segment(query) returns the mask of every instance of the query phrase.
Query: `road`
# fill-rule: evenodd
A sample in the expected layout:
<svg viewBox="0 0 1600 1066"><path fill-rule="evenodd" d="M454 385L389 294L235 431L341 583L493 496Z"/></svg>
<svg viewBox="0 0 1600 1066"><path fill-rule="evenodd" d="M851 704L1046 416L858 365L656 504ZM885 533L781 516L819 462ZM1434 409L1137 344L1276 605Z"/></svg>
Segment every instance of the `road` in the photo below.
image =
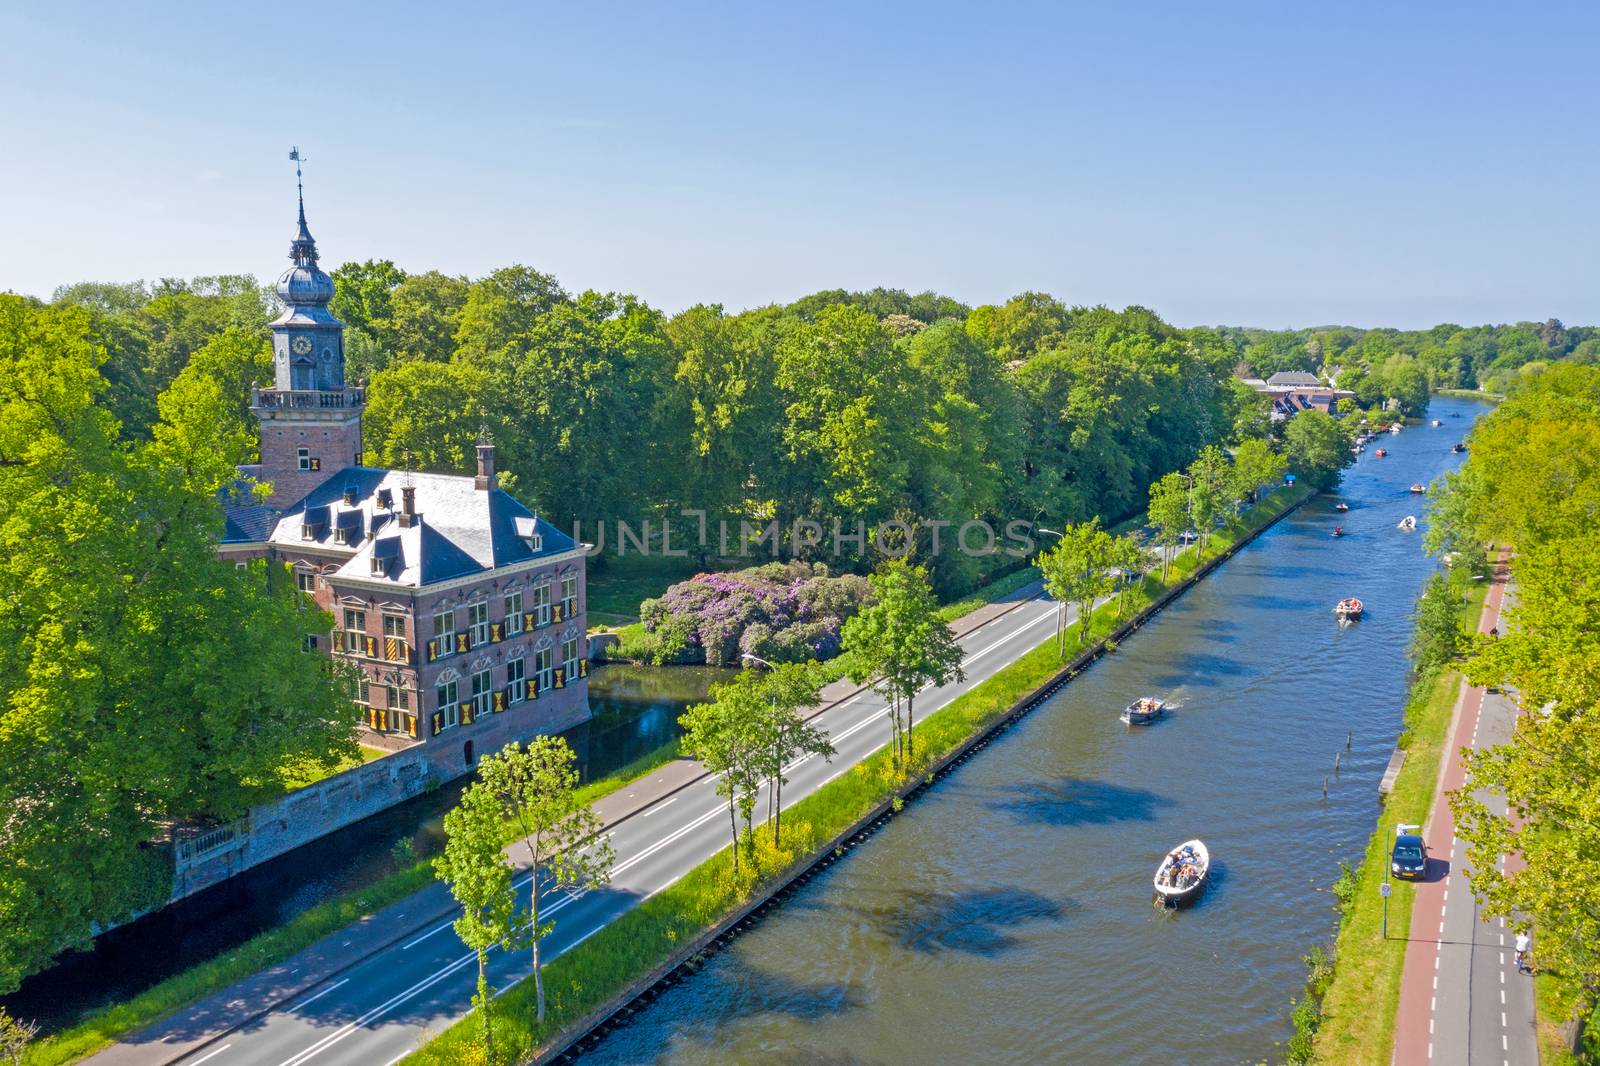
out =
<svg viewBox="0 0 1600 1066"><path fill-rule="evenodd" d="M1424 830L1424 838L1435 845L1430 852L1430 880L1419 887L1414 901L1397 1024L1394 1062L1400 1066L1434 1062L1475 1066L1537 1066L1539 1060L1535 1033L1533 980L1513 967L1513 934L1501 919L1483 920L1471 888L1464 848L1456 838L1446 793L1462 785L1465 775L1459 752L1462 747L1480 749L1509 741L1518 709L1508 696L1463 685L1448 762ZM1478 623L1481 633L1498 624L1503 585L1494 586ZM1491 809L1504 813L1504 801L1489 796Z"/></svg>
<svg viewBox="0 0 1600 1066"><path fill-rule="evenodd" d="M465 1014L476 980L475 956L462 945L445 921L413 939L379 953L322 985L309 988L301 999L177 1060L187 1066L303 1066L385 1066L409 1054L430 1034L436 1034ZM574 896L541 897L541 917L556 917L556 927L543 948L546 962L585 940L611 920L669 885L729 844L726 806L707 779L674 794L614 828L611 841L617 855L609 887ZM1057 609L1054 601L1032 599L961 638L966 680L926 692L918 701L925 715L986 680L1048 637ZM813 757L794 763L783 796L787 808L885 745L887 734L883 700L866 690L825 711L814 721L827 730L837 753L829 763ZM524 952L491 955L490 983L504 990L531 971L531 956ZM518 888L529 890L526 875Z"/></svg>

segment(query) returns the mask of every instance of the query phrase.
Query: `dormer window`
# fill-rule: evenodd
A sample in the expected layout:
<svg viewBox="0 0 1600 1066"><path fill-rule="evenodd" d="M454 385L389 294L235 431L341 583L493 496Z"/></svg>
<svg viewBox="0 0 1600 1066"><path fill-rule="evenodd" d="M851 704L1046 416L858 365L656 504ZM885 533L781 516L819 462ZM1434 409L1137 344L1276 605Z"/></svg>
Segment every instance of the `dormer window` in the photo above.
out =
<svg viewBox="0 0 1600 1066"><path fill-rule="evenodd" d="M348 486L344 489L343 500L345 506L350 507L356 506L358 495L356 487L352 486Z"/></svg>
<svg viewBox="0 0 1600 1066"><path fill-rule="evenodd" d="M337 516L334 529L334 536L335 542L344 545L351 545L359 542L361 538L362 512L357 510L341 511Z"/></svg>
<svg viewBox="0 0 1600 1066"><path fill-rule="evenodd" d="M542 533L538 530L537 520L530 516L517 516L515 520L516 535L530 551L536 553L542 550Z"/></svg>
<svg viewBox="0 0 1600 1066"><path fill-rule="evenodd" d="M371 559L371 573L375 576L387 576L387 557L374 555Z"/></svg>
<svg viewBox="0 0 1600 1066"><path fill-rule="evenodd" d="M327 508L323 507L308 508L303 515L302 526L302 540L318 540L325 534L328 520Z"/></svg>
<svg viewBox="0 0 1600 1066"><path fill-rule="evenodd" d="M388 510L393 510L393 497L392 490L386 488L379 490L376 496L376 503L377 507Z"/></svg>

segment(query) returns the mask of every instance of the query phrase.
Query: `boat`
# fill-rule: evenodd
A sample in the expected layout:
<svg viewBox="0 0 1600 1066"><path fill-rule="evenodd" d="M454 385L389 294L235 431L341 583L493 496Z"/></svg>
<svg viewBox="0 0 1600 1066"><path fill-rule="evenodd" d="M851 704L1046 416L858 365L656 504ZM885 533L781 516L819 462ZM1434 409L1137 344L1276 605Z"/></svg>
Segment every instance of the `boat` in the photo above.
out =
<svg viewBox="0 0 1600 1066"><path fill-rule="evenodd" d="M1129 705L1120 716L1120 720L1126 725L1146 725L1163 716L1165 712L1165 701L1157 697L1148 696L1137 699Z"/></svg>
<svg viewBox="0 0 1600 1066"><path fill-rule="evenodd" d="M1413 494L1424 494L1426 491L1426 487L1420 483L1415 483L1410 486L1409 491Z"/></svg>
<svg viewBox="0 0 1600 1066"><path fill-rule="evenodd" d="M1458 454L1466 451L1464 443L1458 442L1453 445L1451 451Z"/></svg>
<svg viewBox="0 0 1600 1066"><path fill-rule="evenodd" d="M1341 501L1334 504L1334 510L1341 513L1348 512L1350 509L1349 503Z"/></svg>
<svg viewBox="0 0 1600 1066"><path fill-rule="evenodd" d="M1434 427L1441 427L1443 423L1441 419L1433 419L1430 424Z"/></svg>
<svg viewBox="0 0 1600 1066"><path fill-rule="evenodd" d="M1353 621L1361 618L1364 613L1364 604L1358 598L1350 597L1338 602L1334 609L1337 619L1341 622Z"/></svg>
<svg viewBox="0 0 1600 1066"><path fill-rule="evenodd" d="M1417 518L1413 515L1406 515L1397 525L1398 529L1409 532L1415 530L1417 523Z"/></svg>
<svg viewBox="0 0 1600 1066"><path fill-rule="evenodd" d="M1191 839L1181 844L1167 854L1159 865L1153 880L1156 901L1163 906L1178 906L1194 898L1203 889L1208 876L1210 859L1208 850L1200 839Z"/></svg>
<svg viewBox="0 0 1600 1066"><path fill-rule="evenodd" d="M1378 448L1375 453L1376 458L1385 458L1388 454L1387 450L1382 448Z"/></svg>
<svg viewBox="0 0 1600 1066"><path fill-rule="evenodd" d="M1395 423L1389 427L1389 432L1393 435L1398 435L1402 429L1402 425L1399 423Z"/></svg>
<svg viewBox="0 0 1600 1066"><path fill-rule="evenodd" d="M1336 526L1332 531L1331 536L1337 538L1342 537L1344 533L1342 526Z"/></svg>

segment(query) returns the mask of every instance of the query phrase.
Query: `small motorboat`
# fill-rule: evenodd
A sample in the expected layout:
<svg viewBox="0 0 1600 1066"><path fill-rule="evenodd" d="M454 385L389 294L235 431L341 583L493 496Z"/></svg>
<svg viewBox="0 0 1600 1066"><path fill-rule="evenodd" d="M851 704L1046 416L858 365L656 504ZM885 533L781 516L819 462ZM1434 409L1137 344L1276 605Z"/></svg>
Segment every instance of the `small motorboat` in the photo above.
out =
<svg viewBox="0 0 1600 1066"><path fill-rule="evenodd" d="M1398 435L1402 429L1402 425L1399 423L1395 423L1389 427L1389 432L1393 435Z"/></svg>
<svg viewBox="0 0 1600 1066"><path fill-rule="evenodd" d="M1464 443L1458 442L1453 445L1451 451L1457 454L1464 452L1466 450Z"/></svg>
<svg viewBox="0 0 1600 1066"><path fill-rule="evenodd" d="M1204 887L1209 871L1209 851L1200 839L1190 839L1165 855L1153 879L1156 902L1165 907L1175 907L1194 898Z"/></svg>
<svg viewBox="0 0 1600 1066"><path fill-rule="evenodd" d="M1441 419L1433 419L1430 424L1434 427L1441 427L1443 423Z"/></svg>
<svg viewBox="0 0 1600 1066"><path fill-rule="evenodd" d="M1338 602L1334 609L1337 619L1342 623L1357 620L1364 614L1364 605L1358 598L1350 597Z"/></svg>
<svg viewBox="0 0 1600 1066"><path fill-rule="evenodd" d="M1157 697L1147 696L1136 700L1128 706L1120 716L1120 720L1128 726L1149 724L1165 714L1165 701Z"/></svg>
<svg viewBox="0 0 1600 1066"><path fill-rule="evenodd" d="M1426 486L1420 483L1413 483L1409 488L1410 493L1419 495L1427 493Z"/></svg>
<svg viewBox="0 0 1600 1066"><path fill-rule="evenodd" d="M1387 449L1379 448L1375 452L1375 456L1378 458L1385 458L1388 454Z"/></svg>
<svg viewBox="0 0 1600 1066"><path fill-rule="evenodd" d="M1335 526L1331 533L1331 536L1337 538L1342 537L1344 533L1342 526Z"/></svg>
<svg viewBox="0 0 1600 1066"><path fill-rule="evenodd" d="M1350 508L1348 503L1341 500L1334 505L1334 511L1341 513L1349 512Z"/></svg>
<svg viewBox="0 0 1600 1066"><path fill-rule="evenodd" d="M1417 518L1413 515L1407 515L1397 524L1397 528L1402 531L1410 532L1415 530L1417 525Z"/></svg>

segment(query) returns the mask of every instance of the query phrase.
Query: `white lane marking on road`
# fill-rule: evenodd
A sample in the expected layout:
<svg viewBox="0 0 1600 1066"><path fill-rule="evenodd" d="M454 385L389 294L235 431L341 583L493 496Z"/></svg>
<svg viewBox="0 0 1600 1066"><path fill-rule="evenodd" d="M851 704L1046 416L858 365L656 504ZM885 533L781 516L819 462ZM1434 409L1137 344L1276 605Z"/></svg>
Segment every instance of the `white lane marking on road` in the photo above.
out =
<svg viewBox="0 0 1600 1066"><path fill-rule="evenodd" d="M644 813L645 818L651 816L658 812L662 809L676 802L679 797L675 796L655 804Z"/></svg>
<svg viewBox="0 0 1600 1066"><path fill-rule="evenodd" d="M213 1058L232 1047L232 1043L228 1043L218 1048L201 1058L194 1061L190 1066L197 1066Z"/></svg>
<svg viewBox="0 0 1600 1066"><path fill-rule="evenodd" d="M335 990L349 981L349 978L344 978L304 1000L295 1006L288 1009L287 1013L293 1013L305 1007L316 1000Z"/></svg>
<svg viewBox="0 0 1600 1066"><path fill-rule="evenodd" d="M298 1066L311 1058L392 1009L475 961L477 953L470 952L420 981L332 1033L324 1037L310 1047L283 1061L279 1066Z"/></svg>
<svg viewBox="0 0 1600 1066"><path fill-rule="evenodd" d="M1500 991L1500 1000L1503 1006L1506 1002L1506 997L1504 987Z"/></svg>
<svg viewBox="0 0 1600 1066"><path fill-rule="evenodd" d="M393 1066L411 1055L412 1051L407 1051L398 1056L387 1063L386 1066Z"/></svg>
<svg viewBox="0 0 1600 1066"><path fill-rule="evenodd" d="M450 928L454 920L452 920L434 928L402 946L403 951L408 950L439 932L445 929Z"/></svg>

